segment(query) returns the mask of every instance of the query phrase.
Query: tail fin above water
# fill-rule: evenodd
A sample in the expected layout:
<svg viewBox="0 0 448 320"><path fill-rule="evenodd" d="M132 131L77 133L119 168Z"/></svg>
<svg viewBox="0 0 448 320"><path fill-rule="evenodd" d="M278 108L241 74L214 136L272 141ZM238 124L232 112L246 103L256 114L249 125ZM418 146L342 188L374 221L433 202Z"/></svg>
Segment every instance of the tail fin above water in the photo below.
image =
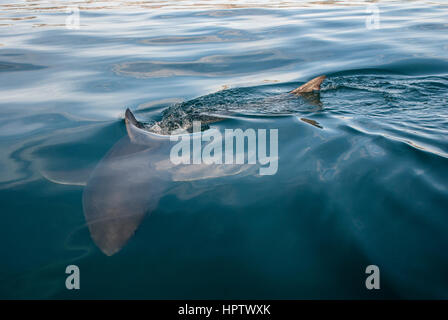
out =
<svg viewBox="0 0 448 320"><path fill-rule="evenodd" d="M315 91L319 91L322 83L326 77L327 76L324 75L317 77L309 81L303 85L290 92L290 93L298 95L302 93L307 93Z"/></svg>

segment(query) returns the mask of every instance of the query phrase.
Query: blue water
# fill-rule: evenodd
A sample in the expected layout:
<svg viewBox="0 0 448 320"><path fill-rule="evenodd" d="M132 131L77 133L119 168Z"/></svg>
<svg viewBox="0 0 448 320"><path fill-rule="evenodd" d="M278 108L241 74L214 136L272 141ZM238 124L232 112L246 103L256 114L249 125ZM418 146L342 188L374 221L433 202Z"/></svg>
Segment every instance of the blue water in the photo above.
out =
<svg viewBox="0 0 448 320"><path fill-rule="evenodd" d="M446 1L376 1L380 24L372 27L364 1L276 2L238 2L228 5L218 2L132 2L32 1L10 0L0 3L0 195L1 207L0 240L0 298L250 298L448 298L448 7ZM148 212L134 237L114 256L106 256L96 247L89 234L82 206L83 190L99 162L126 133L123 116L128 106L141 121L158 121L166 107L201 96L214 114L224 109L232 111L226 120L212 125L216 128L278 128L279 161L277 174L263 177L253 173L207 179L175 179L167 183L156 207ZM328 75L317 101L263 100L289 91L320 74ZM73 263L81 269L81 290L68 291L65 287L65 267ZM381 270L381 289L370 291L365 288L365 268L373 263ZM66 3L80 6L80 29L66 29Z"/></svg>

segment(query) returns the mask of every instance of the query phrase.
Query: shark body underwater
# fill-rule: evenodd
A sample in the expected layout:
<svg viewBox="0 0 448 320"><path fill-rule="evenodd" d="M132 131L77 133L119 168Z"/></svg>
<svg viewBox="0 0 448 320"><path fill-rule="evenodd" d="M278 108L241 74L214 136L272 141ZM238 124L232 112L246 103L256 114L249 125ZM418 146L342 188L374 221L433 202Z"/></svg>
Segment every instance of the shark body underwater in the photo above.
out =
<svg viewBox="0 0 448 320"><path fill-rule="evenodd" d="M145 216L156 209L160 200L174 182L210 179L226 176L236 176L253 173L254 165L244 164L201 164L189 165L181 164L175 165L169 160L170 148L170 135L181 131L185 134L191 134L193 121L201 121L201 130L207 130L209 124L219 121L230 115L249 109L255 109L266 114L277 114L294 113L288 106L288 102L293 103L302 98L306 103L316 104L316 99L325 76L319 76L289 92L268 97L251 96L236 89L226 90L169 107L163 112L161 121L145 124L138 121L130 110L126 109L125 120L127 135L117 142L98 164L90 176L83 193L83 207L87 225L93 240L103 253L110 256L120 251L134 234ZM301 119L313 125L312 120ZM274 110L275 106L283 106Z"/></svg>

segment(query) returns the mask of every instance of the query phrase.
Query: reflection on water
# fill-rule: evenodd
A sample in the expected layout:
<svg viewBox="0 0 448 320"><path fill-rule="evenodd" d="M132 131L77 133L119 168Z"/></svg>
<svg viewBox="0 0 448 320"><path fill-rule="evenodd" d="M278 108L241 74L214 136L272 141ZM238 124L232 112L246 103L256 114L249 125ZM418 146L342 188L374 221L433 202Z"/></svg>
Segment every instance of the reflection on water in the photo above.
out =
<svg viewBox="0 0 448 320"><path fill-rule="evenodd" d="M343 6L364 4L366 1L333 1L329 0L323 1L276 1L264 0L242 1L201 0L193 2L186 0L174 1L154 1L150 0L142 1L132 1L132 2L120 0L94 1L73 1L67 2L58 0L48 1L31 0L29 1L19 1L16 3L2 4L3 9L8 10L54 11L63 10L71 6L77 6L84 10L124 9L166 9L170 10L189 9L220 9L255 8L259 7L266 8L286 8L309 7L320 5L339 5ZM225 11L217 11L212 13L215 16L224 16L229 13ZM374 3L379 1L368 1Z"/></svg>
<svg viewBox="0 0 448 320"><path fill-rule="evenodd" d="M36 298L447 298L448 269L447 208L448 115L447 111L448 65L447 5L442 1L199 1L192 5L190 1L33 1L11 0L0 4L0 199L2 206L3 259L0 268L0 297ZM166 157L168 147L132 149L122 119L127 106L135 112L137 118L151 124L169 114L176 120L191 111L222 117L222 121L210 124L215 130L256 128L279 129L279 162L276 176L258 176L255 169L235 168L173 167ZM109 258L94 246L84 215L83 194L96 194L102 206L119 214L130 212L141 226L123 249ZM82 269L84 288L77 296L63 288L67 264L77 264ZM286 93L321 73L328 76L320 92L293 98ZM381 291L372 293L364 289L365 265L378 264L382 274ZM366 29L366 5L378 5L381 20L380 29ZM67 29L68 6L80 8L80 29ZM98 202L84 199L88 207L94 211Z"/></svg>
<svg viewBox="0 0 448 320"><path fill-rule="evenodd" d="M257 70L268 61L271 69L278 68L292 62L292 60L279 55L274 52L263 51L261 52L256 52L246 55L239 55L235 57L229 56L205 56L195 61L187 62L173 62L153 61L149 62L141 61L121 64L114 67L114 71L118 74L132 76L138 78L181 76L203 76L215 77L237 72L243 74L251 73ZM228 71L228 65L233 64L236 70Z"/></svg>
<svg viewBox="0 0 448 320"><path fill-rule="evenodd" d="M306 123L308 123L318 128L323 129L323 127L316 121L311 119L303 118L304 117L300 118L300 120Z"/></svg>

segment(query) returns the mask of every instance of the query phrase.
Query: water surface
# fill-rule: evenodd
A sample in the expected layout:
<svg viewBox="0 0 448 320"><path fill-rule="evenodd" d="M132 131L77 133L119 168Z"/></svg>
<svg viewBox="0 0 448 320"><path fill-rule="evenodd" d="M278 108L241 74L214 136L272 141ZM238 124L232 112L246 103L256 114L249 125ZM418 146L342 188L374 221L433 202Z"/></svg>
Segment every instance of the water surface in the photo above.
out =
<svg viewBox="0 0 448 320"><path fill-rule="evenodd" d="M374 3L379 10L379 29L366 25L368 2L359 1L255 2L198 2L196 6L187 1L132 1L8 1L0 4L0 166L1 233L0 298L448 298L448 139L447 91L448 87L448 7L444 1L379 1ZM123 250L109 258L92 243L85 221L81 199L88 177L102 158L126 133L122 118L128 106L138 118L149 122L159 120L164 109L195 98L213 114L223 109L233 111L225 121L214 124L214 128L275 128L279 130L279 162L277 175L261 177L255 174L187 181L175 181ZM328 75L317 102L291 99L270 100L321 74ZM65 290L65 266L76 263L81 269L81 291ZM365 289L365 266L377 264L381 271L381 290L373 292ZM75 6L80 11L80 28L65 28Z"/></svg>

